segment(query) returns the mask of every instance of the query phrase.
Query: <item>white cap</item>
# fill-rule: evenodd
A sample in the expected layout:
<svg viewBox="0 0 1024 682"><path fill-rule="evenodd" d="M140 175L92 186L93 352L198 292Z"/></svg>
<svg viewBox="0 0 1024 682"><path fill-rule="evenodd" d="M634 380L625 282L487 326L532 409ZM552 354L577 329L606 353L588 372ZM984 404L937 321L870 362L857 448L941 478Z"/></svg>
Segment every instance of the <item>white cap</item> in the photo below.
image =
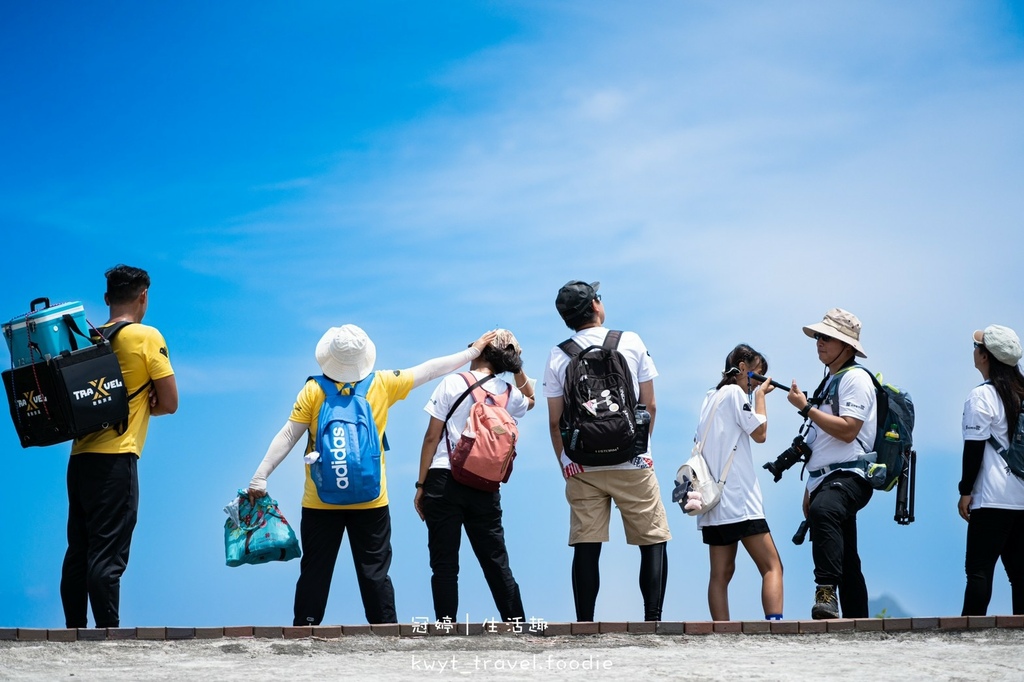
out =
<svg viewBox="0 0 1024 682"><path fill-rule="evenodd" d="M1017 334L1010 328L999 325L991 325L982 330L975 331L973 336L975 343L981 343L990 354L998 361L1011 367L1017 365L1022 356L1022 348Z"/></svg>

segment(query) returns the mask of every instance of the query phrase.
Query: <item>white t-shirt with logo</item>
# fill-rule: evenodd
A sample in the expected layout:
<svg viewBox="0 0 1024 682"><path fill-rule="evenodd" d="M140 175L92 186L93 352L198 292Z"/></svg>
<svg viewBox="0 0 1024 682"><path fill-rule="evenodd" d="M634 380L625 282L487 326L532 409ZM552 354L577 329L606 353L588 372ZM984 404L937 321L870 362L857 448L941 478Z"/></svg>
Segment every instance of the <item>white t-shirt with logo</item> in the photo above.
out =
<svg viewBox="0 0 1024 682"><path fill-rule="evenodd" d="M639 384L656 378L658 374L654 362L640 337L635 332L623 331L617 349L624 357L630 370L635 395L639 397ZM562 397L564 393L564 380L570 357L556 345L551 351L543 377L543 391L546 398ZM569 477L584 470L644 469L653 467L650 443L649 439L647 452L621 464L609 466L582 466L571 461L563 451L559 457L565 473ZM582 349L602 345L609 330L603 327L591 327L578 332L571 337Z"/></svg>
<svg viewBox="0 0 1024 682"><path fill-rule="evenodd" d="M972 491L971 509L983 508L1024 509L1024 482L1010 471L1005 461L995 450L991 444L986 442L982 464ZM1004 448L1007 443L1007 418L1003 404L994 386L988 382L973 389L964 404L962 423L963 440L986 441L994 434L996 439Z"/></svg>
<svg viewBox="0 0 1024 682"><path fill-rule="evenodd" d="M453 450L466 426L474 400L471 394L463 400L446 424L447 432L440 440L433 456L430 468L450 469L447 440ZM459 373L448 375L438 384L424 408L427 413L439 420L444 421L451 407L470 386ZM511 395L505 407L510 416L517 420L523 417L529 408L529 400L513 385ZM509 384L497 375L480 386L487 392L494 395L504 394L508 390ZM473 383L487 375L486 372L472 371Z"/></svg>
<svg viewBox="0 0 1024 682"><path fill-rule="evenodd" d="M695 442L704 436L705 440L702 452L712 475L719 481L730 454L734 453L720 503L707 513L698 516L698 528L717 526L749 520L764 518L762 495L753 463L749 434L767 421L765 417L754 412L746 394L738 385L733 384L708 392L701 407L699 424L695 436Z"/></svg>
<svg viewBox="0 0 1024 682"><path fill-rule="evenodd" d="M856 367L829 377L822 394L826 396L832 382L839 380L837 397L839 416L848 416L864 421L856 438L849 444L830 435L813 424L805 439L813 450L807 466L808 471L819 470L833 464L855 461L872 451L877 429L876 419L877 397L874 384L866 370ZM807 491L814 491L828 475L815 478L807 477ZM827 399L819 408L829 414L833 414L831 405ZM842 469L856 473L866 478L865 472L860 469Z"/></svg>

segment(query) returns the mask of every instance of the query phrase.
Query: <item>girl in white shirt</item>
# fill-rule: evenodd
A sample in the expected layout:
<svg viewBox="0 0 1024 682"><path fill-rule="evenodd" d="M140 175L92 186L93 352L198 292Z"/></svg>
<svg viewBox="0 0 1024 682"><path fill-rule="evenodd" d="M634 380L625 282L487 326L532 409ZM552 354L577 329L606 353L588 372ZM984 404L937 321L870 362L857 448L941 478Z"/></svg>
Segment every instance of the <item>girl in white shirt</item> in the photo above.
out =
<svg viewBox="0 0 1024 682"><path fill-rule="evenodd" d="M755 473L749 440L764 443L767 432L765 395L773 390L770 380L760 382L750 377L748 373L765 374L768 364L764 356L745 344L739 344L727 355L722 379L716 388L708 393L702 406L696 438L704 438L703 454L713 475L718 481L731 456L732 460L719 505L698 517L698 525L710 552L709 608L713 621L729 620L728 585L734 573L738 546L741 542L762 575L762 603L766 619L781 619L783 607L783 567L764 516L761 490Z"/></svg>
<svg viewBox="0 0 1024 682"><path fill-rule="evenodd" d="M966 582L962 615L986 615L991 596L995 564L1001 559L1012 587L1012 613L1024 614L1024 482L1010 471L1007 463L994 446L993 441L1002 449L1007 447L1016 430L1024 392L1024 378L1018 366L1022 354L1018 336L1010 329L996 324L974 334L974 363L985 381L970 393L965 403L962 424L964 444L962 477L959 486L959 513L968 523L965 564Z"/></svg>

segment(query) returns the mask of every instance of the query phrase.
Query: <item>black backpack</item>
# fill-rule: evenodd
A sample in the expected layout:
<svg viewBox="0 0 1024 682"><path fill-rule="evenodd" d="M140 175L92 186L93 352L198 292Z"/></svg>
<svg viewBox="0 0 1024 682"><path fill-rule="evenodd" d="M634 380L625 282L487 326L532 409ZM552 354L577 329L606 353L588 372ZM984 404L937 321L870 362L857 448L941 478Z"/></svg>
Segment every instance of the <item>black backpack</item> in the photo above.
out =
<svg viewBox="0 0 1024 682"><path fill-rule="evenodd" d="M609 331L602 345L593 345L584 349L570 338L558 345L570 358L565 374L564 391L564 406L560 422L560 429L565 453L572 461L585 466L603 466L620 464L633 458L635 454L634 442L636 433L635 420L637 397L634 392L631 372L624 357L617 349L622 331Z"/></svg>
<svg viewBox="0 0 1024 682"><path fill-rule="evenodd" d="M126 389L118 360L111 347L111 342L124 327L131 323L122 321L108 327L93 331L89 338L92 343L74 351L65 351L47 360L4 371L2 375L13 421L23 447L50 445L67 441L107 428L114 428L118 434L124 433L128 423L130 401L141 392L149 388L152 382L147 383L129 395ZM71 319L75 334L85 336Z"/></svg>

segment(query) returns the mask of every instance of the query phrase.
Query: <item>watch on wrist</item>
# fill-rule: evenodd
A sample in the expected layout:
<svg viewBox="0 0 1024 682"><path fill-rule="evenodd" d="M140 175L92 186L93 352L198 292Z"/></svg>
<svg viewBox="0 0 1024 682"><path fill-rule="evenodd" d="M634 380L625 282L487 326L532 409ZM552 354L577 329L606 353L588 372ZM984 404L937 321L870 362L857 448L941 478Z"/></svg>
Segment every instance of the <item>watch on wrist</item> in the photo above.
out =
<svg viewBox="0 0 1024 682"><path fill-rule="evenodd" d="M809 418L809 413L813 406L812 404L808 402L805 407L799 410L798 414L805 419Z"/></svg>
<svg viewBox="0 0 1024 682"><path fill-rule="evenodd" d="M418 489L419 489L423 488L424 484L418 481L415 484L415 488Z"/></svg>

